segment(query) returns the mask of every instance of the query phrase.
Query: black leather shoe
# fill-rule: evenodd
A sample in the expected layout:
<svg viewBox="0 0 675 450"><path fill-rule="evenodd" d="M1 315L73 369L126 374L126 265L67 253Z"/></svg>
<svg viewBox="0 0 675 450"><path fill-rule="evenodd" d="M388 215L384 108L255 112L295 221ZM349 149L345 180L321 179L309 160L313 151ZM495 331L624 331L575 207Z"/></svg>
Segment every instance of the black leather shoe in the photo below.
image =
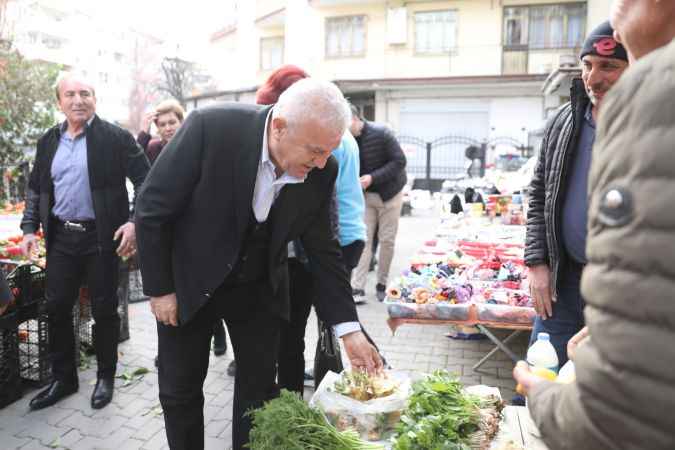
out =
<svg viewBox="0 0 675 450"><path fill-rule="evenodd" d="M54 380L47 388L36 395L30 402L30 410L39 410L53 405L62 399L78 391L78 383L58 381Z"/></svg>
<svg viewBox="0 0 675 450"><path fill-rule="evenodd" d="M109 404L112 399L114 390L114 378L102 378L98 379L91 398L91 407L94 409L100 409L104 407Z"/></svg>
<svg viewBox="0 0 675 450"><path fill-rule="evenodd" d="M214 333L213 338L213 352L215 356L221 356L225 354L227 350L227 344L224 331L223 329L221 333Z"/></svg>
<svg viewBox="0 0 675 450"><path fill-rule="evenodd" d="M228 366L227 371L227 375L230 376L234 377L236 373L236 360L233 360Z"/></svg>

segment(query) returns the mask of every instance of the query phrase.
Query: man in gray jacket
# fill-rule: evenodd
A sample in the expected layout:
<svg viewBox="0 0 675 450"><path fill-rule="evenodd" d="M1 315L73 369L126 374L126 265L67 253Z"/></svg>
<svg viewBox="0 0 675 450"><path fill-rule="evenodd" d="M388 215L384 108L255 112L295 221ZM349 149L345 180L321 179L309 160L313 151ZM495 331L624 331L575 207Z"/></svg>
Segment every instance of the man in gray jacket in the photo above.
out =
<svg viewBox="0 0 675 450"><path fill-rule="evenodd" d="M615 37L624 43L632 59L637 60L607 96L598 125L598 137L589 179L588 262L583 274L582 292L587 302L585 313L588 336L580 340L573 354L576 370L576 381L570 384L555 384L534 376L522 361L514 371L514 376L528 393L529 409L549 449L675 449L675 375L671 367L675 357L675 309L672 304L675 285L675 212L672 202L675 192L673 155L675 136L675 2L660 0L623 0L614 2L612 22L616 30Z"/></svg>

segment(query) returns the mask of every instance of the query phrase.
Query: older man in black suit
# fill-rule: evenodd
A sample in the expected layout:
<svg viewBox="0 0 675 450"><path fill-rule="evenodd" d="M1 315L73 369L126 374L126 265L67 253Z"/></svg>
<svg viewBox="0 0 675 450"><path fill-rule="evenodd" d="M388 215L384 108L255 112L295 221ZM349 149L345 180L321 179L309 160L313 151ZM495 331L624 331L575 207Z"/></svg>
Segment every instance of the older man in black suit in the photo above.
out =
<svg viewBox="0 0 675 450"><path fill-rule="evenodd" d="M280 323L289 318L287 243L299 237L313 263L318 288L317 313L342 338L353 367L377 372L383 366L380 357L361 332L346 273L340 258L339 244L330 227L329 207L338 166L330 151L337 147L351 116L341 92L333 84L308 78L293 84L273 107L228 104L194 111L155 163L138 199L137 234L145 289L158 322L160 400L163 407L169 444L172 449L203 449L203 383L208 367L210 334L213 322L223 317L229 329L237 362L233 410L233 448L240 449L247 443L251 424L245 412L278 394L275 379Z"/></svg>

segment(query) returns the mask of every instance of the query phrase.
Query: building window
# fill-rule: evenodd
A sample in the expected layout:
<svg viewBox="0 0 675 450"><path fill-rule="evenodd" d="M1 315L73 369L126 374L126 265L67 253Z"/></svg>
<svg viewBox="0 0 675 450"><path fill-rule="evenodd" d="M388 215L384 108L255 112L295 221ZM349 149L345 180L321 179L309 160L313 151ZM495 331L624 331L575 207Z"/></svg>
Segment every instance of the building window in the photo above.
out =
<svg viewBox="0 0 675 450"><path fill-rule="evenodd" d="M504 8L504 46L508 49L515 49L519 47L529 47L529 49L548 49L577 48L581 46L583 42L585 30L586 4L572 3L570 4L556 4L552 5L508 7Z"/></svg>
<svg viewBox="0 0 675 450"><path fill-rule="evenodd" d="M430 54L448 53L456 48L457 36L457 16L456 11L450 10L444 10L442 11L418 12L414 14L415 26L415 53Z"/></svg>
<svg viewBox="0 0 675 450"><path fill-rule="evenodd" d="M326 58L353 57L365 56L365 45L366 35L365 28L366 16L349 16L345 17L326 18Z"/></svg>
<svg viewBox="0 0 675 450"><path fill-rule="evenodd" d="M284 41L284 37L272 37L270 38L262 38L260 41L260 70L271 70L276 68L283 64Z"/></svg>

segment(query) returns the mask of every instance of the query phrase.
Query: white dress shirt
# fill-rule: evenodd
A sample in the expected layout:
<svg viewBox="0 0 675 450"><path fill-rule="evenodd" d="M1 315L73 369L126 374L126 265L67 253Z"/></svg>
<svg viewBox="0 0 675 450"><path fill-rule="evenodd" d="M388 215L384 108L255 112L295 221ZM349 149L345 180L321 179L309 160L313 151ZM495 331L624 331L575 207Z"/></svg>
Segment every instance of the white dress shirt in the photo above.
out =
<svg viewBox="0 0 675 450"><path fill-rule="evenodd" d="M269 111L266 121L262 145L261 159L259 165L255 184L252 207L257 221L262 223L266 221L270 210L274 202L278 196L282 188L287 184L303 183L306 178L298 178L284 172L280 177L277 177L274 164L270 158L268 144L267 134L269 122L273 110ZM344 322L334 326L334 330L337 336L340 337L353 332L362 330L359 322Z"/></svg>

